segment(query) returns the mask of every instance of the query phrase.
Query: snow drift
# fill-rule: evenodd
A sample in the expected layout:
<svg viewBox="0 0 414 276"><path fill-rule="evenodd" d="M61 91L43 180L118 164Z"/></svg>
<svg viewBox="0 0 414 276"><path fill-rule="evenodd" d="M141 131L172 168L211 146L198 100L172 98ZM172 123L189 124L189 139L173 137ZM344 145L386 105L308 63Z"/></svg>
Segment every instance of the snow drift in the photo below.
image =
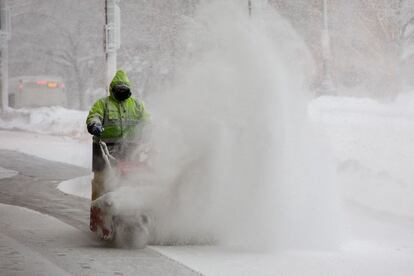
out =
<svg viewBox="0 0 414 276"><path fill-rule="evenodd" d="M15 129L25 131L44 134L72 136L72 137L79 138L87 134L85 124L87 112L83 111L67 109L59 106L53 106L51 107L30 108L14 109L9 109L8 112L4 113L0 116L0 128L11 130Z"/></svg>

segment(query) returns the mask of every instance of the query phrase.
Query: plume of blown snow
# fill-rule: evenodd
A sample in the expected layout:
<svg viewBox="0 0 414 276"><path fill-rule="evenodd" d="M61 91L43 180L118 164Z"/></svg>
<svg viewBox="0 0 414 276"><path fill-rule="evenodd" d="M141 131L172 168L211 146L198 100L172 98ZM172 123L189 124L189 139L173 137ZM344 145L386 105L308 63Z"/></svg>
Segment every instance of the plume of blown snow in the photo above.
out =
<svg viewBox="0 0 414 276"><path fill-rule="evenodd" d="M130 183L137 187L135 193L130 191L123 196L123 204L147 214L152 224L151 241L159 244L172 243L211 242L249 246L264 245L274 249L319 247L324 248L335 247L339 241L338 228L338 204L333 163L322 145L321 138L307 121L306 109L310 94L306 88L313 69L309 53L304 43L289 24L268 6L254 10L250 18L244 1L202 1L191 23L179 39L185 47L179 55L176 77L164 91L157 93L148 101L152 117L150 140L157 154L152 156L152 171L137 175Z"/></svg>

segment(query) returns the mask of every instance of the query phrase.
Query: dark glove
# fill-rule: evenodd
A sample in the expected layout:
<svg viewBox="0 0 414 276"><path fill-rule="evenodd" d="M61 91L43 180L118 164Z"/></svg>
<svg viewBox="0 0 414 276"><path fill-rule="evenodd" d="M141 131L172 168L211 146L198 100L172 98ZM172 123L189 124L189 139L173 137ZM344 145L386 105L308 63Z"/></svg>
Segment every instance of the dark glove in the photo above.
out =
<svg viewBox="0 0 414 276"><path fill-rule="evenodd" d="M95 136L100 137L103 131L103 127L100 125L92 124L88 129L89 133Z"/></svg>

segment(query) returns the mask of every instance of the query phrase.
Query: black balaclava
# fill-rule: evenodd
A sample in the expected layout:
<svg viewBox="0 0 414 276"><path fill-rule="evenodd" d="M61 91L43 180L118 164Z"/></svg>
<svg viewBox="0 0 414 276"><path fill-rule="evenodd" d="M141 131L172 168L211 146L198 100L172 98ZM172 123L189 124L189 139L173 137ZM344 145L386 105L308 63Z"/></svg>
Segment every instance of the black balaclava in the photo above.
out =
<svg viewBox="0 0 414 276"><path fill-rule="evenodd" d="M131 96L131 92L129 87L127 85L121 84L117 84L119 85L114 85L112 88L112 92L115 99L119 101L123 101L127 99Z"/></svg>

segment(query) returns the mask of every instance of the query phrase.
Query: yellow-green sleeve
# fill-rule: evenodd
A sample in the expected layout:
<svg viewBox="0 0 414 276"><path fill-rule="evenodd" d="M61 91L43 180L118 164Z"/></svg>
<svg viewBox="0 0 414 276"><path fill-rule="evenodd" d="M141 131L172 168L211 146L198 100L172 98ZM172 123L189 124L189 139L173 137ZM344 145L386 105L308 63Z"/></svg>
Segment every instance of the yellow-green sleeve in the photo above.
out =
<svg viewBox="0 0 414 276"><path fill-rule="evenodd" d="M95 103L91 108L87 117L86 124L88 126L92 125L93 124L101 125L102 126L103 117L104 117L105 106L104 99L99 99L99 100L95 102Z"/></svg>

